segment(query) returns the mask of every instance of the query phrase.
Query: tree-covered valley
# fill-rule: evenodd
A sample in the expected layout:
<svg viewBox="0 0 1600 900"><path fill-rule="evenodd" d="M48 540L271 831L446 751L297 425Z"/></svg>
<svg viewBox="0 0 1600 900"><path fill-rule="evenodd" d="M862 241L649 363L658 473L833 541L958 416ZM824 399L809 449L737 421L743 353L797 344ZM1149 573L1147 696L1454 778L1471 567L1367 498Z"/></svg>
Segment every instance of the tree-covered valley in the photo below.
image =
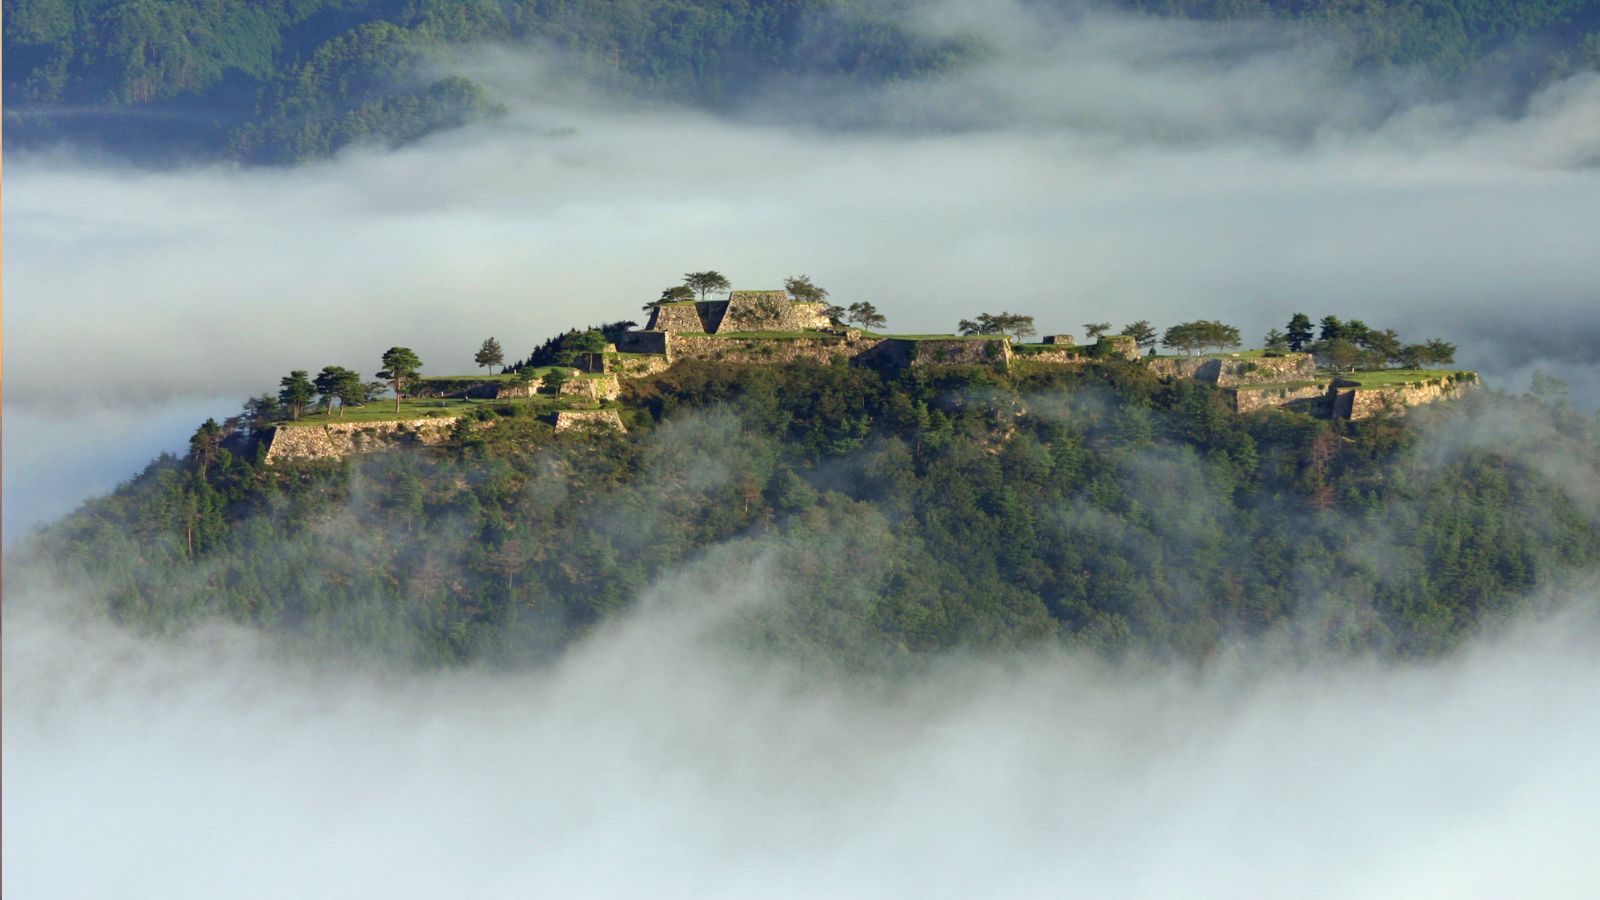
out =
<svg viewBox="0 0 1600 900"><path fill-rule="evenodd" d="M1304 653L1436 655L1582 581L1600 560L1600 510L1593 495L1600 422L1573 409L1556 382L1543 380L1538 397L1487 392L1408 416L1343 423L1280 410L1241 416L1226 409L1213 385L1156 379L1142 364L1110 361L1079 371L942 367L893 373L831 365L739 366L685 360L659 376L628 382L621 402L631 432L556 432L529 408L484 401L448 445L365 454L338 461L269 463L246 430L219 453L161 458L128 483L42 532L21 554L135 630L178 631L206 622L244 623L310 652L364 655L403 665L514 664L551 659L575 639L631 610L660 580L750 567L767 599L740 613L729 639L770 652L864 668L898 667L949 651L1065 646L1106 654L1204 659L1242 641L1275 640Z"/></svg>

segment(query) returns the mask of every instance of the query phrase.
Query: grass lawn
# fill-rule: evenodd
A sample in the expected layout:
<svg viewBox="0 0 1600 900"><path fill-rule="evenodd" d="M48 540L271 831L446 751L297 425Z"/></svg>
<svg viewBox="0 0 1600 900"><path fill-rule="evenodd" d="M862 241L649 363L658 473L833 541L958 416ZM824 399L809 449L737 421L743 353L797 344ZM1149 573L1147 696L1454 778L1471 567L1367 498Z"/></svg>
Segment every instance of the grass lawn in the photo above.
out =
<svg viewBox="0 0 1600 900"><path fill-rule="evenodd" d="M1351 373L1339 373L1336 377L1344 381L1355 382L1358 387L1365 388L1389 387L1410 384L1421 384L1429 381L1446 379L1468 374L1462 371L1446 370L1374 370Z"/></svg>
<svg viewBox="0 0 1600 900"><path fill-rule="evenodd" d="M538 396L530 398L473 399L409 399L401 401L398 414L393 399L382 400L349 409L342 418L336 409L331 417L320 412L305 416L296 421L283 421L275 424L288 427L307 427L350 422L360 423L447 417L466 415L483 408L492 409L509 405L531 407L540 412L571 408L594 408L594 403L578 403L572 397Z"/></svg>

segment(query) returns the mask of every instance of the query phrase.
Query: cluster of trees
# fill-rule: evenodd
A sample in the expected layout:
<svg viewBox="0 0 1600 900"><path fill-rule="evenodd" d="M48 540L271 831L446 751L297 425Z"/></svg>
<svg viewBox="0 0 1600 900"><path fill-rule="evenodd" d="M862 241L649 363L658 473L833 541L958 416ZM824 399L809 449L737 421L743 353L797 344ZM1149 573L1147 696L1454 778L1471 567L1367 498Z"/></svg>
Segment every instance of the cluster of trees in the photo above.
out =
<svg viewBox="0 0 1600 900"><path fill-rule="evenodd" d="M688 362L626 389L630 434L555 434L549 425L509 404L493 428L464 430L459 443L434 452L373 454L344 461L266 466L215 422L197 432L187 459L162 458L110 496L91 502L13 556L70 573L128 625L166 629L215 617L251 625L330 653L377 652L428 665L541 659L622 610L651 582L687 567L713 584L762 559L767 604L741 613L730 636L772 653L820 654L854 666L896 665L939 650L1065 643L1080 647L1204 657L1243 635L1296 633L1345 652L1438 653L1566 577L1600 566L1600 524L1592 507L1535 461L1499 444L1437 455L1416 452L1427 434L1402 420L1324 421L1288 412L1236 417L1208 384L1162 381L1138 364L1008 373L979 368L895 372L804 364L755 368ZM1565 462L1560 478L1600 478L1600 420L1560 402L1560 386L1545 378L1536 397L1503 399L1485 391L1437 414L1468 415L1488 403Z"/></svg>
<svg viewBox="0 0 1600 900"><path fill-rule="evenodd" d="M1325 316L1316 327L1308 315L1296 312L1291 318L1285 331L1274 328L1266 335L1266 348L1271 349L1314 353L1322 365L1337 370L1374 369L1393 367L1414 369L1453 364L1456 351L1455 344L1436 338L1419 343L1404 343L1393 329L1376 330L1360 320L1341 321L1337 316Z"/></svg>
<svg viewBox="0 0 1600 900"><path fill-rule="evenodd" d="M574 328L546 340L533 350L526 358L506 367L507 371L518 372L548 366L571 366L576 364L580 357L588 357L603 352L607 343L615 343L621 334L638 327L636 322L629 320L620 320L586 328Z"/></svg>
<svg viewBox="0 0 1600 900"><path fill-rule="evenodd" d="M1033 316L1004 312L996 314L981 313L973 320L961 319L957 326L960 334L969 335L1004 334L1019 342L1037 333Z"/></svg>
<svg viewBox="0 0 1600 900"><path fill-rule="evenodd" d="M1238 328L1215 320L1198 320L1179 324L1167 328L1161 339L1162 345L1191 354L1198 351L1209 349L1220 352L1228 348L1240 346L1241 336Z"/></svg>
<svg viewBox="0 0 1600 900"><path fill-rule="evenodd" d="M325 366L313 379L307 370L294 370L280 380L277 396L264 394L248 402L244 419L258 429L283 418L297 420L319 405L324 414L331 417L336 404L342 417L347 407L364 405L378 399L387 389L394 392L397 412L406 389L420 374L422 362L412 349L396 346L384 352L377 377L382 381L365 382L357 371L335 365Z"/></svg>
<svg viewBox="0 0 1600 900"><path fill-rule="evenodd" d="M642 308L647 312L664 303L680 302L698 299L703 302L709 293L727 293L731 288L731 281L720 272L713 270L686 273L682 283L664 289L658 299L647 304Z"/></svg>

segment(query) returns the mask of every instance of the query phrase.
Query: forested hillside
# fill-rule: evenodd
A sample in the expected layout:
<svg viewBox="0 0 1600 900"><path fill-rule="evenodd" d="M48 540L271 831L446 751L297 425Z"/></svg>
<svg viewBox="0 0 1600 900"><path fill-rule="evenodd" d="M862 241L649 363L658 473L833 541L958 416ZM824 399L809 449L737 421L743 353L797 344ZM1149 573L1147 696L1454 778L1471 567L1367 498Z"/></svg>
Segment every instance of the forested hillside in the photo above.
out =
<svg viewBox="0 0 1600 900"><path fill-rule="evenodd" d="M777 78L816 75L873 83L943 72L980 57L985 49L977 37L934 39L914 36L881 4L855 0L612 0L592 3L530 0L6 0L4 7L5 128L13 147L65 139L143 158L218 157L261 163L286 163L323 156L356 141L403 143L439 129L494 115L498 106L479 83L440 74L432 64L442 49L485 42L558 48L591 79L626 93L727 108ZM1340 40L1352 68L1420 64L1452 79L1489 69L1520 90L1583 68L1600 68L1600 0L1518 2L1370 0L1357 4L1319 0L1122 0L1112 4L1145 14L1210 19L1281 19L1305 23Z"/></svg>
<svg viewBox="0 0 1600 900"><path fill-rule="evenodd" d="M1085 370L908 369L897 374L815 363L757 367L686 361L655 377L629 383L620 406L631 433L559 433L522 407L481 403L481 427L462 422L449 445L314 463L266 464L247 431L218 451L158 460L112 495L90 503L8 557L8 578L49 571L133 627L167 630L215 619L248 624L320 652L368 653L409 663L516 662L546 658L667 580L691 604L702 595L693 585L735 583L768 599L743 612L730 638L789 654L875 668L948 650L1066 644L1100 651L1202 658L1238 639L1274 634L1318 651L1434 654L1600 564L1600 510L1591 494L1600 453L1600 422L1569 407L1552 381L1535 397L1507 398L1487 391L1446 408L1350 424L1281 411L1236 416L1210 384L1160 380L1138 363L1112 362Z"/></svg>
<svg viewBox="0 0 1600 900"><path fill-rule="evenodd" d="M595 79L629 92L713 106L725 104L770 76L815 73L873 80L912 76L942 69L972 52L967 44L918 41L856 0L615 0L592 3L555 0L275 0L6 0L4 69L8 137L29 142L64 136L142 155L189 154L232 156L249 162L285 163L322 156L356 140L403 141L494 113L496 104L471 80L436 75L428 64L442 48L488 42L558 47Z"/></svg>

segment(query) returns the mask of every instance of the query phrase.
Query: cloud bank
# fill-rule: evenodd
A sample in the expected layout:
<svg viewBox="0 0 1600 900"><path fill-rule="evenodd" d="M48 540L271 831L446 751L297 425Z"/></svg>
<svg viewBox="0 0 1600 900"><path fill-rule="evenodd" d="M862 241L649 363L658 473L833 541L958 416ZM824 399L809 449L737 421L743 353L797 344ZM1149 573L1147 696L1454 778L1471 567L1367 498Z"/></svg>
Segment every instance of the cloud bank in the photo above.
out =
<svg viewBox="0 0 1600 900"><path fill-rule="evenodd" d="M871 684L837 680L746 657L716 637L725 612L761 601L759 571L728 572L708 594L668 580L636 614L601 632L548 672L385 677L277 660L248 636L219 630L177 643L148 642L19 603L6 605L4 706L6 893L22 896L347 896L354 894L501 896L1060 896L1577 896L1596 881L1599 721L1592 710L1600 673L1593 621L1552 620L1430 665L1264 667L1245 655L1204 668L1116 669L1064 656L946 662L910 681Z"/></svg>

